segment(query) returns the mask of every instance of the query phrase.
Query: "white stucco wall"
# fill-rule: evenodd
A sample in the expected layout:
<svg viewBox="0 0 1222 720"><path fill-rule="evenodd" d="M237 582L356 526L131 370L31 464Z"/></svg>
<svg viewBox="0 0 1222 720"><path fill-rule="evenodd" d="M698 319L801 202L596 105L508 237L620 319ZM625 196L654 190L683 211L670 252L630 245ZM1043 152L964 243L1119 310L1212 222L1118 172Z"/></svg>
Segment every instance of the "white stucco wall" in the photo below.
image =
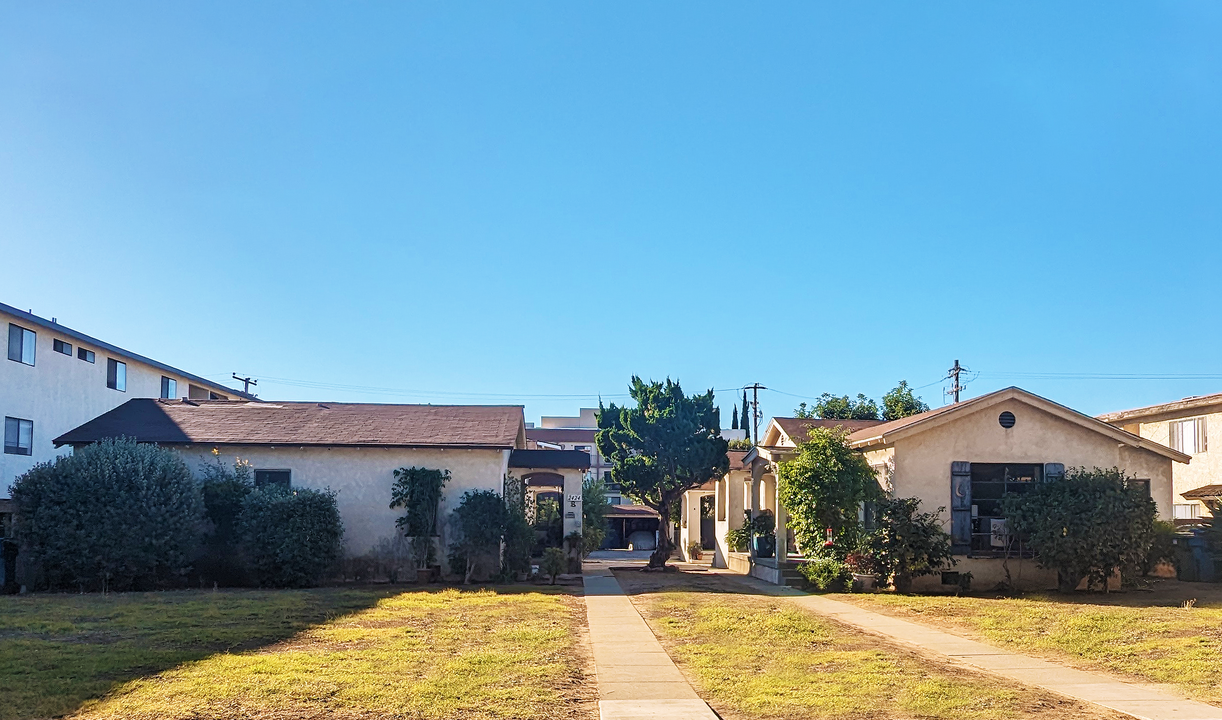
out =
<svg viewBox="0 0 1222 720"><path fill-rule="evenodd" d="M1173 486L1174 502L1182 504L1198 504L1201 517L1207 517L1211 514L1203 503L1181 497L1182 493L1208 485L1222 484L1222 412L1202 413L1197 412L1142 421L1139 425L1125 427L1131 431L1136 430L1140 436L1170 447L1170 423L1180 420L1199 417L1206 421L1207 451L1192 454L1192 461L1187 464L1176 463L1173 468Z"/></svg>
<svg viewBox="0 0 1222 720"><path fill-rule="evenodd" d="M501 494L508 464L509 450L465 449L309 447L284 446L218 446L220 461L230 465L238 458L251 462L254 469L292 470L292 486L336 490L338 506L344 521L346 553L357 556L369 551L379 539L394 535L396 519L403 511L389 509L394 469L414 466L449 470L452 477L444 489L439 513L442 546L440 559L443 565L450 535L448 518L467 490L491 490ZM211 445L175 447L195 471L204 462L215 462Z"/></svg>
<svg viewBox="0 0 1222 720"><path fill-rule="evenodd" d="M12 481L35 465L71 451L67 448L54 449L53 439L133 398L160 397L162 375L176 379L178 397L186 396L191 382L184 377L125 357L110 354L93 345L79 343L74 339L0 311L0 407L0 416L33 420L33 443L31 456L0 454L0 497L8 497ZM35 366L8 360L8 327L11 322L36 333ZM127 384L125 393L106 386L108 356L127 364ZM72 356L53 351L54 339L61 339L72 344ZM95 352L95 362L91 364L76 357L78 346ZM219 393L221 386L212 386Z"/></svg>

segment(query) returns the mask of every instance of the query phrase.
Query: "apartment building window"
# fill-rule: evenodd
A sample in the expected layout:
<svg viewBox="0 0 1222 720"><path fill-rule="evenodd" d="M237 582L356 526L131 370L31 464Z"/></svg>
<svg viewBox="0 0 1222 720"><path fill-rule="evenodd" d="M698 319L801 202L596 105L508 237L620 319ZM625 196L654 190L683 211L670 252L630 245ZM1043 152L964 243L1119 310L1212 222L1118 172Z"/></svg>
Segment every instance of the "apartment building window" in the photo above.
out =
<svg viewBox="0 0 1222 720"><path fill-rule="evenodd" d="M590 453L592 447L588 445L575 445L574 450L583 452Z"/></svg>
<svg viewBox="0 0 1222 720"><path fill-rule="evenodd" d="M161 381L161 392L160 397L163 399L174 399L177 395L176 380L168 377L162 376Z"/></svg>
<svg viewBox="0 0 1222 720"><path fill-rule="evenodd" d="M108 357L107 362L107 387L113 389L124 392L126 391L126 364Z"/></svg>
<svg viewBox="0 0 1222 720"><path fill-rule="evenodd" d="M1207 448L1206 417L1198 417L1185 420L1170 422L1169 427L1170 446L1175 450L1188 454L1196 454L1206 452Z"/></svg>
<svg viewBox="0 0 1222 720"><path fill-rule="evenodd" d="M254 477L256 487L263 487L271 485L279 486L288 489L291 483L291 470L255 470Z"/></svg>
<svg viewBox="0 0 1222 720"><path fill-rule="evenodd" d="M5 417L4 444L4 454L32 455L32 437L33 421L24 419Z"/></svg>
<svg viewBox="0 0 1222 720"><path fill-rule="evenodd" d="M78 359L90 363L94 363L96 357L94 352L78 346L77 353Z"/></svg>
<svg viewBox="0 0 1222 720"><path fill-rule="evenodd" d="M72 345L59 339L53 339L53 351L66 355L70 357L72 354Z"/></svg>
<svg viewBox="0 0 1222 720"><path fill-rule="evenodd" d="M9 325L8 359L31 366L35 365L36 334L32 331L14 324Z"/></svg>
<svg viewBox="0 0 1222 720"><path fill-rule="evenodd" d="M1173 515L1176 520L1192 520L1199 519L1201 506L1197 503L1190 503L1186 504L1175 504L1173 507Z"/></svg>

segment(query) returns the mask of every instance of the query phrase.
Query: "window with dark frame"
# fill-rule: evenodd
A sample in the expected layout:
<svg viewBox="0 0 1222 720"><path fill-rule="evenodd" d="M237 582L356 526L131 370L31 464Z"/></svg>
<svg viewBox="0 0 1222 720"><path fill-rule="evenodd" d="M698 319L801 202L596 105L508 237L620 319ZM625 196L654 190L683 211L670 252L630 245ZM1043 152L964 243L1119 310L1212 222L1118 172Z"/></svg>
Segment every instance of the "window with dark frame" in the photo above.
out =
<svg viewBox="0 0 1222 720"><path fill-rule="evenodd" d="M291 485L291 470L254 470L255 487L278 486L288 489Z"/></svg>
<svg viewBox="0 0 1222 720"><path fill-rule="evenodd" d="M126 392L126 363L108 357L107 362L107 387L122 392Z"/></svg>
<svg viewBox="0 0 1222 720"><path fill-rule="evenodd" d="M1043 481L1044 468L1042 464L995 463L973 463L970 468L971 478L971 552L972 557L1001 557L1008 553L1012 557L1019 557L1020 548L1015 544L1007 549L1007 538L1006 519L1002 514L1001 501L1007 494L1022 495L1036 484ZM1025 547L1021 549L1023 557L1031 556L1031 551Z"/></svg>
<svg viewBox="0 0 1222 720"><path fill-rule="evenodd" d="M53 339L53 351L72 357L72 345L59 339Z"/></svg>
<svg viewBox="0 0 1222 720"><path fill-rule="evenodd" d="M77 359L91 363L95 363L96 356L94 352L78 346L77 353Z"/></svg>
<svg viewBox="0 0 1222 720"><path fill-rule="evenodd" d="M160 397L163 399L171 399L175 398L177 394L176 385L176 380L162 375L161 380L161 390Z"/></svg>
<svg viewBox="0 0 1222 720"><path fill-rule="evenodd" d="M21 326L10 323L9 327L7 356L9 360L32 366L35 366L36 333Z"/></svg>
<svg viewBox="0 0 1222 720"><path fill-rule="evenodd" d="M33 424L32 420L9 417L5 417L4 440L4 454L27 455L32 455L32 436Z"/></svg>

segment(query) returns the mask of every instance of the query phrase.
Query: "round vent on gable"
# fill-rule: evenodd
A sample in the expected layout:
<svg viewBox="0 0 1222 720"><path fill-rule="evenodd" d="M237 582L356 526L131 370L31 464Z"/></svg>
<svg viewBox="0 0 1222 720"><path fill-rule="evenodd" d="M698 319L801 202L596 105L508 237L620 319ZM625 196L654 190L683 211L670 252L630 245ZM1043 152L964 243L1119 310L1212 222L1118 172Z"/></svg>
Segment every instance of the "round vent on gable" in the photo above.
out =
<svg viewBox="0 0 1222 720"><path fill-rule="evenodd" d="M1016 420L1015 415L1009 411L1004 411L999 415L998 420L999 424L1004 428L1008 429L1014 427Z"/></svg>

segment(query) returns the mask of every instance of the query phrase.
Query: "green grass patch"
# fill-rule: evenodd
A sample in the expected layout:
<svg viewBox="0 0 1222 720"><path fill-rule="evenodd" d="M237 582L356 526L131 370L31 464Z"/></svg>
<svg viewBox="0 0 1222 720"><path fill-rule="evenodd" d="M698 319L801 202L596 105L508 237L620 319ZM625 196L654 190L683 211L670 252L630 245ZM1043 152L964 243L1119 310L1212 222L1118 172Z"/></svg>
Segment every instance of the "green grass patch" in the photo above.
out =
<svg viewBox="0 0 1222 720"><path fill-rule="evenodd" d="M960 720L967 718L1100 717L1092 708L961 668L952 668L912 654L797 607L780 598L726 592L727 588L697 587L682 584L633 590L635 579L627 572L616 575L635 594L631 597L672 656L691 677L701 695L720 712L746 718L942 718Z"/></svg>
<svg viewBox="0 0 1222 720"><path fill-rule="evenodd" d="M904 596L889 594L844 595L835 597L881 612L975 634L988 642L1019 652L1037 654L1086 669L1100 669L1145 681L1175 685L1190 696L1209 703L1222 704L1222 603L1215 600L1184 607L1178 604L1162 605L1158 594L1135 592L1108 596L1094 595L1059 596L1054 594L1007 598L928 596Z"/></svg>
<svg viewBox="0 0 1222 720"><path fill-rule="evenodd" d="M586 666L577 649L572 629L584 619L579 599L548 589L404 591L394 588L141 593L113 595L42 595L0 598L0 719L42 718L76 712L86 718L248 718L273 717L548 718L587 712Z"/></svg>

